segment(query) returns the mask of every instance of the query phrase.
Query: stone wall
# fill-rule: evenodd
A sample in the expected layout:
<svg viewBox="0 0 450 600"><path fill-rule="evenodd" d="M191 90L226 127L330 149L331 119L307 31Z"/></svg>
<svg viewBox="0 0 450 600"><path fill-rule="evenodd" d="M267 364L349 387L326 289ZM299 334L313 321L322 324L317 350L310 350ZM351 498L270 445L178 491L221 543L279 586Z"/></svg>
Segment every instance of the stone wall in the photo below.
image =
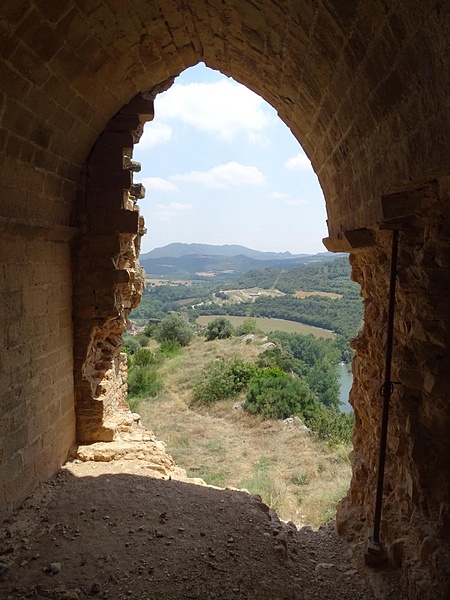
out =
<svg viewBox="0 0 450 600"><path fill-rule="evenodd" d="M89 157L83 186L76 206L75 219L79 231L74 247L73 258L75 267L74 290L75 362L75 377L77 428L77 440L81 442L112 441L126 432L135 425L126 400L126 355L121 354L122 335L126 328L128 314L139 303L145 284L145 275L138 261L141 236L145 233L144 223L136 203L138 197L142 198L145 193L143 186L133 185L133 173L140 166L132 161L133 144L139 140L144 122L153 118L153 98L148 94L137 96L114 117L100 137Z"/></svg>
<svg viewBox="0 0 450 600"><path fill-rule="evenodd" d="M450 494L449 478L450 448L450 407L448 399L448 386L450 334L449 319L443 308L447 303L450 286L450 227L449 178L444 178L413 193L404 193L410 204L414 201L414 216L408 220L411 227L400 232L392 379L395 383L391 403L381 532L392 565L401 570L411 598L445 598L450 580ZM382 402L380 390L384 377L388 298L392 231L376 232L376 245L352 255L353 278L361 284L365 307L365 321L363 329L352 344L357 352L353 365L354 383L350 398L355 410L354 450L352 454L353 478L347 498L341 504L338 511L338 527L341 533L352 540L368 538L367 527L373 524Z"/></svg>
<svg viewBox="0 0 450 600"><path fill-rule="evenodd" d="M0 513L17 501L21 500L61 465L75 439L75 419L73 398L72 303L72 284L70 268L70 249L66 239L73 234L69 228L45 228L17 219L7 224L0 219L0 228L4 242L0 247L0 338L0 360L1 378L0 401L1 410L0 431Z"/></svg>

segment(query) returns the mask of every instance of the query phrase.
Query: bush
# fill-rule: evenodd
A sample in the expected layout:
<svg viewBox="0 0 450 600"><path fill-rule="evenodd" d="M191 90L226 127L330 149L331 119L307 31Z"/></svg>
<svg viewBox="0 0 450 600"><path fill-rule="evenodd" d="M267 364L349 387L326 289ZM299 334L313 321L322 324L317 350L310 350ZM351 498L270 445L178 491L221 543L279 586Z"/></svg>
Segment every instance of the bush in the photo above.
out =
<svg viewBox="0 0 450 600"><path fill-rule="evenodd" d="M351 443L354 423L354 413L343 413L334 408L320 406L317 411L313 414L311 418L307 419L307 426L321 439L327 441L332 445L337 445L341 443Z"/></svg>
<svg viewBox="0 0 450 600"><path fill-rule="evenodd" d="M150 338L144 333L140 333L135 336L136 341L140 344L141 347L143 347L147 346Z"/></svg>
<svg viewBox="0 0 450 600"><path fill-rule="evenodd" d="M252 318L247 318L249 319L245 319L241 326L237 328L237 332L236 330L237 335L244 335L253 334L257 333L258 330L257 323L256 319Z"/></svg>
<svg viewBox="0 0 450 600"><path fill-rule="evenodd" d="M209 322L207 326L205 334L206 340L210 341L216 339L223 339L231 337L235 332L235 330L230 320L223 317L219 317Z"/></svg>
<svg viewBox="0 0 450 600"><path fill-rule="evenodd" d="M175 342L181 346L187 346L192 340L194 334L190 325L179 315L174 314L166 317L159 325L155 335L156 339L161 343L166 342Z"/></svg>
<svg viewBox="0 0 450 600"><path fill-rule="evenodd" d="M152 368L141 366L135 366L128 371L128 391L129 395L140 398L154 396L156 396L163 387L162 383L158 378L155 370Z"/></svg>
<svg viewBox="0 0 450 600"><path fill-rule="evenodd" d="M151 350L144 348L139 348L134 354L132 358L132 365L141 366L148 366L152 364L156 364L157 360L155 354Z"/></svg>
<svg viewBox="0 0 450 600"><path fill-rule="evenodd" d="M124 352L125 350L127 354L132 356L141 347L138 341L133 337L126 334L123 337Z"/></svg>
<svg viewBox="0 0 450 600"><path fill-rule="evenodd" d="M178 342L171 340L163 340L160 345L159 353L163 358L165 357L176 356L182 352L181 346Z"/></svg>
<svg viewBox="0 0 450 600"><path fill-rule="evenodd" d="M196 383L194 387L194 401L203 404L210 404L217 401L233 397L240 393L248 384L257 371L257 367L238 358L232 359L221 359L208 363L203 370L199 380Z"/></svg>
<svg viewBox="0 0 450 600"><path fill-rule="evenodd" d="M282 372L275 368L271 368L266 372L255 378L250 384L243 408L254 414L260 414L265 418L284 419L296 415L303 419L313 414L317 407L317 400L305 382L294 378Z"/></svg>
<svg viewBox="0 0 450 600"><path fill-rule="evenodd" d="M144 335L149 338L149 339L154 337L158 327L156 324L152 323L148 324L150 325L147 325L144 331Z"/></svg>
<svg viewBox="0 0 450 600"><path fill-rule="evenodd" d="M291 352L280 347L274 347L266 350L259 355L257 362L258 366L263 367L277 367L282 371L289 374L301 362L294 358Z"/></svg>

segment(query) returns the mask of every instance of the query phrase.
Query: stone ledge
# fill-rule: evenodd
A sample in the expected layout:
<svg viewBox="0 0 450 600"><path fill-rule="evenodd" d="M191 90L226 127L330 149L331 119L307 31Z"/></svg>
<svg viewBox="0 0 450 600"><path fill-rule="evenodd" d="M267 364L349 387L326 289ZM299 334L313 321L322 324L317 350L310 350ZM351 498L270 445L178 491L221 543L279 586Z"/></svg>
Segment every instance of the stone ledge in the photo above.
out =
<svg viewBox="0 0 450 600"><path fill-rule="evenodd" d="M146 461L147 467L166 475L179 470L176 466L172 458L167 453L164 444L152 436L148 436L152 438L146 441L128 441L96 442L91 444L75 446L70 451L69 457L85 462L108 462L118 460L133 460Z"/></svg>
<svg viewBox="0 0 450 600"><path fill-rule="evenodd" d="M4 235L11 237L29 237L45 241L60 242L69 242L76 234L79 230L73 227L36 222L23 219L0 216L0 231Z"/></svg>

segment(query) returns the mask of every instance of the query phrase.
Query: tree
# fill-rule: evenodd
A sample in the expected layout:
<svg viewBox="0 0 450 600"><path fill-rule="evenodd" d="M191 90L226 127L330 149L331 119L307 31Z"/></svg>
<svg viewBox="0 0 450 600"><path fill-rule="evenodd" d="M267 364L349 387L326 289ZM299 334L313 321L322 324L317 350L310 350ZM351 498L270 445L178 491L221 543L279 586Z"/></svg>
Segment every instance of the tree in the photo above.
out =
<svg viewBox="0 0 450 600"><path fill-rule="evenodd" d="M257 331L257 320L254 318L247 318L237 330L237 334L240 335L255 334Z"/></svg>
<svg viewBox="0 0 450 600"><path fill-rule="evenodd" d="M159 325L155 337L160 343L165 342L175 342L182 346L187 346L192 340L194 334L190 325L180 316L176 314L172 314L163 319L163 320Z"/></svg>
<svg viewBox="0 0 450 600"><path fill-rule="evenodd" d="M274 347L266 350L259 355L257 361L257 365L262 368L267 367L278 367L282 372L289 373L294 370L294 369L303 365L300 361L294 358L291 352L280 347Z"/></svg>
<svg viewBox="0 0 450 600"><path fill-rule="evenodd" d="M201 404L210 404L216 401L234 397L246 388L249 382L255 375L258 370L254 364L241 360L243 359L237 357L230 359L224 358L207 363L194 387L194 401Z"/></svg>
<svg viewBox="0 0 450 600"><path fill-rule="evenodd" d="M321 403L326 406L338 408L340 404L339 393L340 386L339 383L339 375L335 364L328 363L327 361L319 361L306 372L305 376L305 380L308 384L310 388L317 396Z"/></svg>
<svg viewBox="0 0 450 600"><path fill-rule="evenodd" d="M265 418L284 419L298 414L303 420L313 415L318 407L317 400L305 382L283 373L275 368L269 368L267 374L263 373L251 380L243 408L254 414L260 414Z"/></svg>
<svg viewBox="0 0 450 600"><path fill-rule="evenodd" d="M205 336L208 341L216 339L223 339L231 337L234 334L235 330L230 320L223 317L219 317L208 323L206 330Z"/></svg>

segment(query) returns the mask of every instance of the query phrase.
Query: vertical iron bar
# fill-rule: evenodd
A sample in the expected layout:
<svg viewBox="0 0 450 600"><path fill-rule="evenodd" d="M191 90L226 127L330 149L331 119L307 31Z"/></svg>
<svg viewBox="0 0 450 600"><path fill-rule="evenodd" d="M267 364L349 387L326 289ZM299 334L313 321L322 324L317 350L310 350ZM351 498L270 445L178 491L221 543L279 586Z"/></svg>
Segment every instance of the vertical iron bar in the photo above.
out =
<svg viewBox="0 0 450 600"><path fill-rule="evenodd" d="M391 371L394 325L395 299L396 276L397 272L398 249L399 229L393 229L390 283L387 334L385 377L382 388L383 402L381 424L380 443L376 499L374 519L373 539L376 544L380 544L380 534L383 490L386 455L390 397L392 393Z"/></svg>

